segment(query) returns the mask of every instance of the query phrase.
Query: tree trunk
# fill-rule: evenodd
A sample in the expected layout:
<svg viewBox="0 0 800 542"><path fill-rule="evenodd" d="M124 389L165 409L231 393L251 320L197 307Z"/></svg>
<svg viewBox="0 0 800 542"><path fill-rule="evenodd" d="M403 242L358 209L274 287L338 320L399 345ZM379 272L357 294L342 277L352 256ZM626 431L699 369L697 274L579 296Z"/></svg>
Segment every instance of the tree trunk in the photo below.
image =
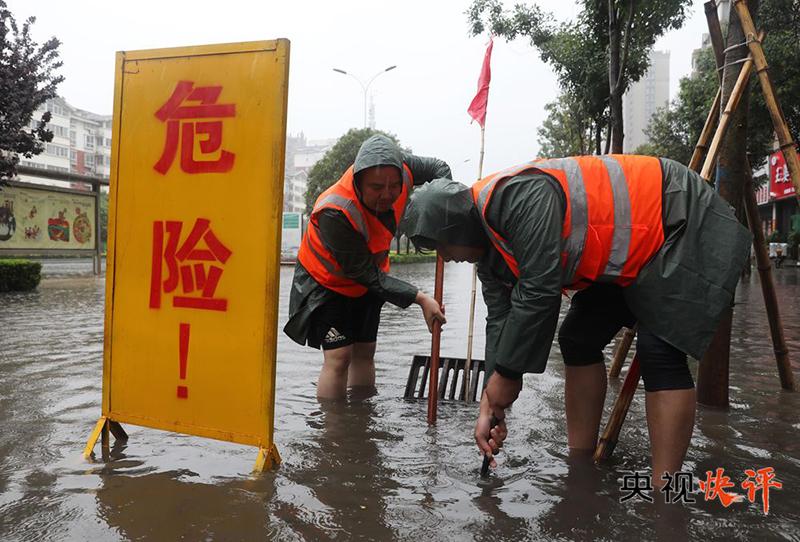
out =
<svg viewBox="0 0 800 542"><path fill-rule="evenodd" d="M599 119L595 123L595 154L599 155L602 154L602 125Z"/></svg>
<svg viewBox="0 0 800 542"><path fill-rule="evenodd" d="M721 146L716 173L716 185L718 193L737 210L737 215L741 215L741 203L749 164L746 153L747 149L747 120L749 89L745 88L738 107L731 118L731 124ZM732 307L721 321L714 340L699 365L697 380L697 399L699 403L720 407L728 407L728 376L732 313ZM726 104L735 84L742 66L741 60L747 57L748 49L744 46L730 48L743 43L745 39L740 22L735 10L731 11L726 47L731 49L725 54L723 75L721 104ZM753 13L757 8L757 1L750 0L749 5Z"/></svg>
<svg viewBox="0 0 800 542"><path fill-rule="evenodd" d="M622 153L623 140L624 136L622 121L622 96L620 91L619 76L621 68L621 31L615 4L615 0L607 0L608 4L609 34L609 68L608 72L609 80L610 115L611 133L611 153Z"/></svg>
<svg viewBox="0 0 800 542"><path fill-rule="evenodd" d="M611 95L610 102L612 128L611 133L611 152L615 154L623 154L624 131L623 117L623 98L621 92L617 92Z"/></svg>

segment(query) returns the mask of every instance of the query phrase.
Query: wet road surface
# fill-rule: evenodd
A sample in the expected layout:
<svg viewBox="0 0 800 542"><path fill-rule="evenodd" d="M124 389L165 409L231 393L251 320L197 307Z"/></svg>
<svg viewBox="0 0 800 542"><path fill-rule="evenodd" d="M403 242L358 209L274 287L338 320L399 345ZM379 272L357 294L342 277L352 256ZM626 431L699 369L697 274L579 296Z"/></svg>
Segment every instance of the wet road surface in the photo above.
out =
<svg viewBox="0 0 800 542"><path fill-rule="evenodd" d="M800 540L800 393L780 392L757 276L738 288L731 361L731 408L725 411L700 407L685 469L699 476L722 466L737 486L745 479L744 469L773 466L784 489L770 491L770 514L763 515L760 500L723 507L719 500L705 502L701 493L693 504L650 504L637 497L620 504L622 474L649 469L642 388L636 396L611 463L600 467L567 461L563 402L563 366L556 346L545 374L526 376L524 389L508 420L511 433L495 475L485 481L479 478L480 459L472 439L475 405L442 404L435 429L425 423L426 404L402 400L412 354L429 354L429 335L416 305L406 311L384 307L376 359L379 395L365 401L321 407L314 395L322 355L279 335L275 440L285 461L278 470L255 478L250 475L256 449L126 425L130 441L112 446L109 457L90 463L81 458L82 448L100 412L103 322L104 279L92 277L90 264L59 262L45 265L45 278L36 292L0 295L0 540L494 540ZM465 356L471 267L448 264L445 297L449 321L443 334L442 355ZM800 381L800 332L799 269L787 268L776 271L779 298L796 377ZM432 292L433 264L396 266L396 274ZM292 268L284 267L281 276L280 327L285 323ZM476 322L476 358L482 353L484 308L480 302ZM622 381L611 380L607 403L607 414Z"/></svg>

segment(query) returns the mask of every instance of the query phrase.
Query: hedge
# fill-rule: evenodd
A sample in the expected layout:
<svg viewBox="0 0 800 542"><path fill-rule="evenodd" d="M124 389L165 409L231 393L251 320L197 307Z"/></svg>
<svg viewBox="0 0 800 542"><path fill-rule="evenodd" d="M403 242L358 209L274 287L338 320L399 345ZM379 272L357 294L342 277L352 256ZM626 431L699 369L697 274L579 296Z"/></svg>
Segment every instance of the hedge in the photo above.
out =
<svg viewBox="0 0 800 542"><path fill-rule="evenodd" d="M22 259L0 259L0 292L15 291L26 291L35 289L39 284L41 277L41 263Z"/></svg>
<svg viewBox="0 0 800 542"><path fill-rule="evenodd" d="M395 264L415 263L424 262L431 262L436 260L436 252L417 253L399 254L392 252L390 254L390 263Z"/></svg>

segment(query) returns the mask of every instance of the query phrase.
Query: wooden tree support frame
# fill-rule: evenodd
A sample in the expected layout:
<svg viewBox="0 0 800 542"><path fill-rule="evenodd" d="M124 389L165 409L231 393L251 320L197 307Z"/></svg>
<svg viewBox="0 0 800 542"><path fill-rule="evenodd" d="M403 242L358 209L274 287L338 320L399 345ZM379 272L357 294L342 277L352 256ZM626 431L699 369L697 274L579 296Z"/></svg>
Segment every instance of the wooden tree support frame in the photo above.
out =
<svg viewBox="0 0 800 542"><path fill-rule="evenodd" d="M766 309L777 367L782 388L788 391L794 391L796 387L783 328L772 271L772 264L770 260L763 232L760 227L760 220L753 185L752 176L748 168L744 194L745 209L750 227L753 234L753 245Z"/></svg>
<svg viewBox="0 0 800 542"><path fill-rule="evenodd" d="M795 147L767 72L768 67L761 44L764 38L763 32L757 34L745 0L734 0L733 4L740 18L750 53L743 66L714 135L711 145L707 146L713 126L717 121L721 98L721 86L718 91L693 154L689 167L696 172L704 153L709 150L700 176L707 180L719 154L719 146L729 126L731 115L738 105L749 78L751 69L755 65L761 86L796 192L800 199L800 164ZM786 391L795 391L795 385L778 306L771 266L764 242L764 236L759 226L757 204L752 186L752 177L748 175L744 192L744 201L753 240L781 386ZM595 451L594 460L599 462L609 458L616 444L620 430L630 406L640 375L638 360L635 355L622 389L616 400L608 423ZM616 351L609 376L618 376L632 342L633 330L627 329ZM709 8L715 2L706 2L706 13L719 68L721 57L721 46L717 31L719 24L715 11Z"/></svg>
<svg viewBox="0 0 800 542"><path fill-rule="evenodd" d="M593 458L595 462L600 462L609 459L618 441L619 434L627 414L634 395L639 383L640 377L640 367L638 357L634 356L623 384L618 397L615 403L607 425L597 445Z"/></svg>
<svg viewBox="0 0 800 542"><path fill-rule="evenodd" d="M710 180L712 171L716 164L720 151L721 144L727 132L734 113L737 109L748 83L754 61L751 53L746 59L742 67L732 92L719 119L719 124L713 138L700 174L703 179ZM760 37L763 37L763 32Z"/></svg>
<svg viewBox="0 0 800 542"><path fill-rule="evenodd" d="M636 334L639 325L635 325L631 328L624 328L624 331L615 349L612 364L609 370L608 376L612 378L618 378Z"/></svg>

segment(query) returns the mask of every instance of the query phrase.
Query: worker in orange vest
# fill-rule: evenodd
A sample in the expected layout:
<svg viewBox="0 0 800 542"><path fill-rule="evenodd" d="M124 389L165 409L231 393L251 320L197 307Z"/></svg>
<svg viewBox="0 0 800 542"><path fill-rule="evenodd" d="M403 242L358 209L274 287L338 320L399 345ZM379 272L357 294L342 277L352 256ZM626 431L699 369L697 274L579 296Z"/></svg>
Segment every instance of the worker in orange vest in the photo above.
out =
<svg viewBox="0 0 800 542"><path fill-rule="evenodd" d="M556 329L563 290L576 290L558 336L565 367L565 402L570 452L589 456L596 446L607 386L603 350L622 326L631 327L638 322L637 350L646 392L646 405L655 486L660 486L662 473L679 471L692 435L696 398L686 354L701 360L724 310L730 307L739 274L747 259L751 234L739 224L731 208L694 172L671 160L643 156L613 155L538 160L495 173L469 187L450 180L435 180L413 194L401 230L419 247L437 250L445 260L476 262L488 311L486 333L487 378L474 435L481 451L492 458L506 438L505 411L519 396L523 374L544 372ZM470 242L452 233L474 231ZM491 429L492 415L500 422Z"/></svg>
<svg viewBox="0 0 800 542"><path fill-rule="evenodd" d="M382 305L386 302L405 308L414 303L419 305L430 331L435 320L445 321L443 310L433 298L412 285L389 275L389 249L413 187L436 178L451 178L450 168L444 161L403 153L390 138L377 134L362 143L354 163L339 180L319 196L310 215L308 227L301 242L290 296L289 319L283 331L297 343L323 349L324 360L317 387L318 399L342 399L350 386L362 396L374 393L375 376L374 355Z"/></svg>

